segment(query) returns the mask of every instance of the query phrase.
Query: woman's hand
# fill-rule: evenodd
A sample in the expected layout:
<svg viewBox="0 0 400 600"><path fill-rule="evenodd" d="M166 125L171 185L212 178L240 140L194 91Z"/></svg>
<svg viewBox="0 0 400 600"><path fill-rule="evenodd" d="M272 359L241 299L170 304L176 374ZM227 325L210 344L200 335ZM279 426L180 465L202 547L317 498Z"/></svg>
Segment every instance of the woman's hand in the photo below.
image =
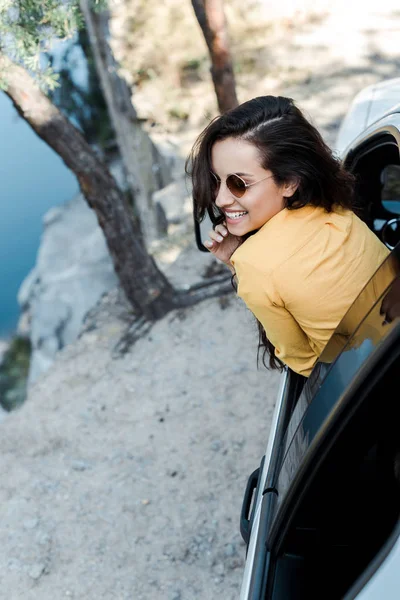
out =
<svg viewBox="0 0 400 600"><path fill-rule="evenodd" d="M231 267L230 258L234 252L243 242L243 238L232 234L227 230L225 221L223 223L216 225L215 229L210 232L209 235L211 239L204 241L204 244L215 257Z"/></svg>

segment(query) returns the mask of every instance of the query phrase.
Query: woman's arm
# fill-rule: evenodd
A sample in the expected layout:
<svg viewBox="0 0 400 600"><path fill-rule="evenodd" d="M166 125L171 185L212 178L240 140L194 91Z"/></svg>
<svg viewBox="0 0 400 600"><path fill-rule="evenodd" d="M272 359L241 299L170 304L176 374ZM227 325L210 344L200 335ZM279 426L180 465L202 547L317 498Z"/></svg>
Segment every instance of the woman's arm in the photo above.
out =
<svg viewBox="0 0 400 600"><path fill-rule="evenodd" d="M238 294L245 302L247 306L262 325L268 338L275 347L275 355L295 372L308 377L320 354L315 347L311 345L307 336L293 316L286 308L283 300L277 290L272 274L261 273L249 262L239 264L235 263L239 282Z"/></svg>
<svg viewBox="0 0 400 600"><path fill-rule="evenodd" d="M267 303L262 305L253 304L246 301L248 307L262 324L266 332L268 338L275 347L275 355L294 371L308 378L319 356L312 348L306 335L291 314L282 306L278 306Z"/></svg>

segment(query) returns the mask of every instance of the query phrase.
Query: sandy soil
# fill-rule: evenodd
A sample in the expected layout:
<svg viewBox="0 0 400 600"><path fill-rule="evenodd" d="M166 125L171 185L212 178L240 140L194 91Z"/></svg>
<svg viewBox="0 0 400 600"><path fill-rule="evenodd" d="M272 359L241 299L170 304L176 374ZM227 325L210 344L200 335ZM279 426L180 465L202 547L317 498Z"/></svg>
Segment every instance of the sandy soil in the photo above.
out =
<svg viewBox="0 0 400 600"><path fill-rule="evenodd" d="M256 368L256 329L251 315L233 294L207 301L195 307L173 312L149 329L140 342L122 352L120 341L129 327L131 314L121 294L114 292L89 315L81 339L61 352L53 368L34 386L24 407L1 423L0 456L0 598L32 600L75 599L161 600L228 599L238 598L244 560L244 546L239 535L239 511L247 477L258 465L265 447L279 376ZM299 31L288 28L280 43L263 50L274 61L276 77L244 74L238 85L250 96L270 90L291 95L301 103L332 144L339 121L356 90L368 83L399 74L399 62L394 41L400 26L400 12L389 3L364 16L368 3L359 3L349 16L345 11L345 3L338 2L336 11L319 20L304 21ZM201 279L212 258L195 250L189 221L161 263L176 285ZM174 133L183 150L191 143L199 120Z"/></svg>
<svg viewBox="0 0 400 600"><path fill-rule="evenodd" d="M122 354L115 350L131 318L129 308L113 293L89 316L81 340L63 351L48 375L35 386L26 405L2 424L0 480L0 500L3 506L0 534L0 590L8 590L4 598L49 599L65 597L99 599L167 599L237 597L244 557L244 546L239 536L238 517L247 476L258 466L265 444L279 377L255 369L255 324L246 310L232 294L171 314L153 326L141 341ZM194 250L185 250L185 267L199 262ZM180 271L185 271L181 256Z"/></svg>

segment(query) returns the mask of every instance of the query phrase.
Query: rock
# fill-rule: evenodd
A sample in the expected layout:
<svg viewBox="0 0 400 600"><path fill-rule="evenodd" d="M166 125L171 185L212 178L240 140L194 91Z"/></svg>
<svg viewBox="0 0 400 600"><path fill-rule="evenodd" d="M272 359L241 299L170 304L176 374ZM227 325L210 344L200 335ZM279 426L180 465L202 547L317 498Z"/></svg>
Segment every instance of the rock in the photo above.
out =
<svg viewBox="0 0 400 600"><path fill-rule="evenodd" d="M222 441L217 439L217 440L212 441L210 445L212 451L213 450L215 452L219 452L222 448L223 447L223 443Z"/></svg>
<svg viewBox="0 0 400 600"><path fill-rule="evenodd" d="M154 132L151 132L151 137L158 153L158 160L155 164L155 168L159 171L160 181L163 185L160 187L164 187L172 181L179 179L184 175L184 165L185 161L180 154L180 149L178 143L173 140L170 136L165 136L165 133L158 134Z"/></svg>
<svg viewBox="0 0 400 600"><path fill-rule="evenodd" d="M91 466L88 462L80 460L74 460L71 465L72 469L76 471L84 471L91 468Z"/></svg>
<svg viewBox="0 0 400 600"><path fill-rule="evenodd" d="M82 196L78 196L64 206L51 209L44 219L45 226L35 268L22 283L18 296L18 301L22 310L21 324L24 323L25 334L29 322L32 348L29 383L34 382L38 376L50 367L57 352L77 338L86 314L98 301L105 292L115 287L117 280L102 231L97 222L96 215L88 206Z"/></svg>
<svg viewBox="0 0 400 600"><path fill-rule="evenodd" d="M13 557L9 559L7 563L7 566L10 571L16 571L18 572L22 570L23 569L23 565L21 561L17 558Z"/></svg>
<svg viewBox="0 0 400 600"><path fill-rule="evenodd" d="M63 217L63 207L61 206L55 206L57 207L53 207L47 211L43 218L43 227L47 227L62 219Z"/></svg>
<svg viewBox="0 0 400 600"><path fill-rule="evenodd" d="M30 530L28 529L32 529L36 528L39 522L40 521L36 518L32 518L30 519L26 519L23 524L24 528Z"/></svg>
<svg viewBox="0 0 400 600"><path fill-rule="evenodd" d="M116 287L118 282L103 234L94 212L88 206L84 197L80 194L67 204L50 209L43 218L44 229L35 267L24 280L18 293L21 315L18 326L18 334L30 338L32 351L28 385L32 383L51 366L58 351L78 338L86 315L98 302L105 293ZM158 212L160 229L166 234L168 221L182 219L182 211L190 211L190 201L182 179L157 192L155 203ZM171 140L161 139L157 143L157 151L160 155L158 168L164 170L159 183L170 181L176 172L183 173L183 162ZM109 162L109 167L121 189L126 189L126 179L120 159L116 159Z"/></svg>
<svg viewBox="0 0 400 600"><path fill-rule="evenodd" d="M214 571L219 575L221 576L225 574L225 569L223 564L221 562L214 567Z"/></svg>
<svg viewBox="0 0 400 600"><path fill-rule="evenodd" d="M28 575L33 579L36 580L40 578L41 576L45 571L45 565L41 563L37 563L37 564L32 565L28 571Z"/></svg>
<svg viewBox="0 0 400 600"><path fill-rule="evenodd" d="M225 556L227 557L231 557L235 555L237 553L236 550L235 546L232 544L227 544L226 548L225 549Z"/></svg>
<svg viewBox="0 0 400 600"><path fill-rule="evenodd" d="M17 327L16 333L19 337L28 338L28 340L30 336L31 324L31 316L29 311L29 307L27 307L26 311L22 313L19 319Z"/></svg>
<svg viewBox="0 0 400 600"><path fill-rule="evenodd" d="M191 189L189 181L182 177L178 180L171 183L162 189L153 194L153 201L155 205L160 204L166 216L168 223L177 224L183 222L192 211Z"/></svg>

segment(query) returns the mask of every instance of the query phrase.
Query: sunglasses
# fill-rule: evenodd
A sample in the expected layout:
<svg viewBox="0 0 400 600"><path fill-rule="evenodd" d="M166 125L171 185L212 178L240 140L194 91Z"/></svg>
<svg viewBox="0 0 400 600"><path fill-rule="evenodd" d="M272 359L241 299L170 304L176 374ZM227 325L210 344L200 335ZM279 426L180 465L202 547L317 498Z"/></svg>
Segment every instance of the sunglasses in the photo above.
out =
<svg viewBox="0 0 400 600"><path fill-rule="evenodd" d="M273 177L273 175L268 176L255 182L249 184L244 181L241 177L235 174L231 174L227 176L225 183L228 189L234 197L239 199L242 198L248 188L256 184L269 178ZM213 194L215 198L219 192L221 184L221 179L215 175L212 171L210 171L213 176Z"/></svg>

